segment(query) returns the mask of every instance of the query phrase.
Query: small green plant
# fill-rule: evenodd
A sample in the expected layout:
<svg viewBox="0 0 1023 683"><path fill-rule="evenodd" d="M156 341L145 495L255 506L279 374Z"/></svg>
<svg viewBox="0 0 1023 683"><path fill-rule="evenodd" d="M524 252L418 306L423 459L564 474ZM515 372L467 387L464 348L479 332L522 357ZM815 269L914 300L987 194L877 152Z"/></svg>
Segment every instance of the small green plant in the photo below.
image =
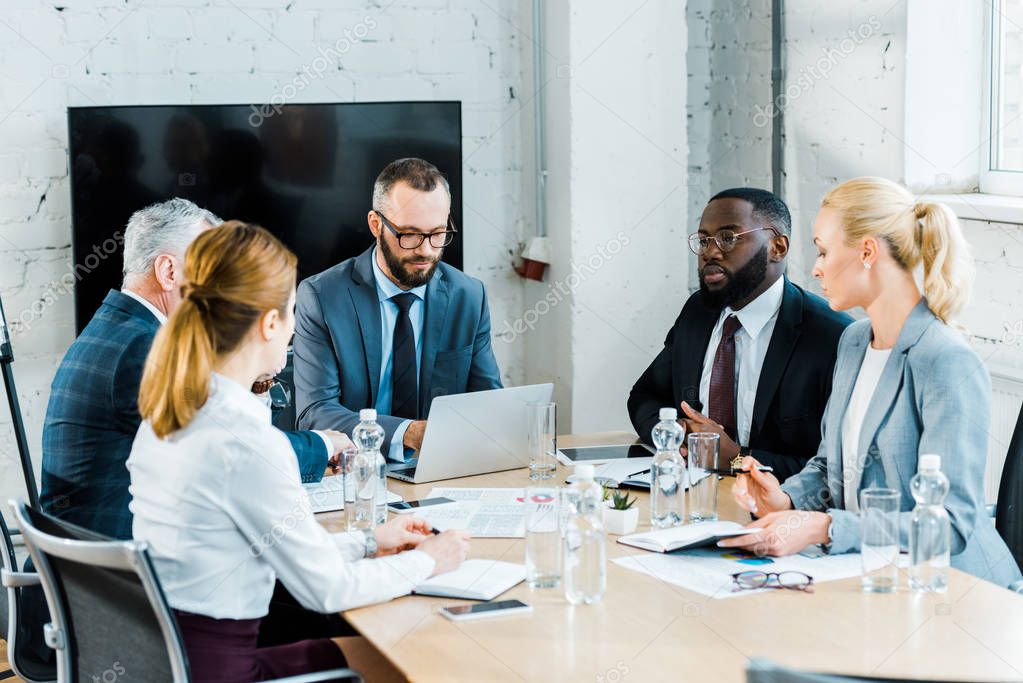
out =
<svg viewBox="0 0 1023 683"><path fill-rule="evenodd" d="M612 490L607 484L602 484L602 503L610 499Z"/></svg>
<svg viewBox="0 0 1023 683"><path fill-rule="evenodd" d="M614 491L611 497L612 501L612 509L619 510L628 510L637 502L637 498L630 496L628 492Z"/></svg>

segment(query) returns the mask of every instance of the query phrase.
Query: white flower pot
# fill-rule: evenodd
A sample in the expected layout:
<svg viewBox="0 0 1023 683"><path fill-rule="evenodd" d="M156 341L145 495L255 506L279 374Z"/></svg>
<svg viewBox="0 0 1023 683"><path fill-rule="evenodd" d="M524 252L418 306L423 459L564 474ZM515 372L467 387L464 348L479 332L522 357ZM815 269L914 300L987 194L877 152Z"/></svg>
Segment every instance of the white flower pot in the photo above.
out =
<svg viewBox="0 0 1023 683"><path fill-rule="evenodd" d="M609 507L604 509L603 514L603 520L606 532L617 535L624 535L633 533L637 529L639 511L638 506L634 506L626 510L617 510Z"/></svg>

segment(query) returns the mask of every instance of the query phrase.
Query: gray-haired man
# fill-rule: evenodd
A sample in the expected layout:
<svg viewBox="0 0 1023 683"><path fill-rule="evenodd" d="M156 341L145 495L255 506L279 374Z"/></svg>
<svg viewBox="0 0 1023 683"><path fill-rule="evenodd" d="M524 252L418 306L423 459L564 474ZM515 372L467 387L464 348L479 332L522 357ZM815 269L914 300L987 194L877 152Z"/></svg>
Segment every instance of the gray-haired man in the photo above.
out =
<svg viewBox="0 0 1023 683"><path fill-rule="evenodd" d="M157 332L181 300L184 254L189 244L203 231L222 222L217 216L183 199L172 199L134 212L125 231L123 289L110 291L97 312L68 350L54 378L44 425L41 504L46 512L77 525L114 538L132 538L129 479L125 463L140 423L137 401L144 363ZM288 434L298 458L304 481L320 481L331 455L350 442L339 432L297 432Z"/></svg>

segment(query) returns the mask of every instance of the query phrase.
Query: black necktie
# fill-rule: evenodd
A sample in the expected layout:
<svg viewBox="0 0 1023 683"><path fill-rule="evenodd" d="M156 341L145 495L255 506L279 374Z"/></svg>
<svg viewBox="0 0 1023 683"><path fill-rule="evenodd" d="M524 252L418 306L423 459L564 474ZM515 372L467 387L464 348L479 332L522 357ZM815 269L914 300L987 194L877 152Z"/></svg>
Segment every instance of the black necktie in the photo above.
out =
<svg viewBox="0 0 1023 683"><path fill-rule="evenodd" d="M418 385L415 338L411 320L409 316L409 310L417 295L407 292L390 298L398 307L399 311L393 334L392 359L392 415L415 420L418 416Z"/></svg>

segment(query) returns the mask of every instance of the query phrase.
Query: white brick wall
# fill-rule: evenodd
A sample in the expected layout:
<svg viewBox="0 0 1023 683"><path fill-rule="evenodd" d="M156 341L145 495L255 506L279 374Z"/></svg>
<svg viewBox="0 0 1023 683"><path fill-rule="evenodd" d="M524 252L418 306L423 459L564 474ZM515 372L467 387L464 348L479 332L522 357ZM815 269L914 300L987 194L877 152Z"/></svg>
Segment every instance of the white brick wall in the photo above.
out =
<svg viewBox="0 0 1023 683"><path fill-rule="evenodd" d="M460 0L400 0L383 4L367 0L236 0L226 3L203 0L154 0L145 4L107 0L2 0L0 31L0 291L10 320L40 308L32 324L14 334L15 373L34 458L40 457L40 432L53 371L73 337L73 298L62 295L53 305L40 307L49 285L69 270L71 241L65 106L71 105L266 102L322 54L317 49L344 48L340 61L298 94L296 102L437 99L463 99L466 270L486 282L494 320L513 319L522 308L522 286L509 265L531 219L531 204L524 200L523 158L532 149L521 122L531 111L521 98L523 75L531 66L517 26L529 25L528 4L501 3L501 17L485 4ZM4 401L0 416L0 500L18 492L19 474ZM522 343L495 345L505 382L516 384L525 380Z"/></svg>

